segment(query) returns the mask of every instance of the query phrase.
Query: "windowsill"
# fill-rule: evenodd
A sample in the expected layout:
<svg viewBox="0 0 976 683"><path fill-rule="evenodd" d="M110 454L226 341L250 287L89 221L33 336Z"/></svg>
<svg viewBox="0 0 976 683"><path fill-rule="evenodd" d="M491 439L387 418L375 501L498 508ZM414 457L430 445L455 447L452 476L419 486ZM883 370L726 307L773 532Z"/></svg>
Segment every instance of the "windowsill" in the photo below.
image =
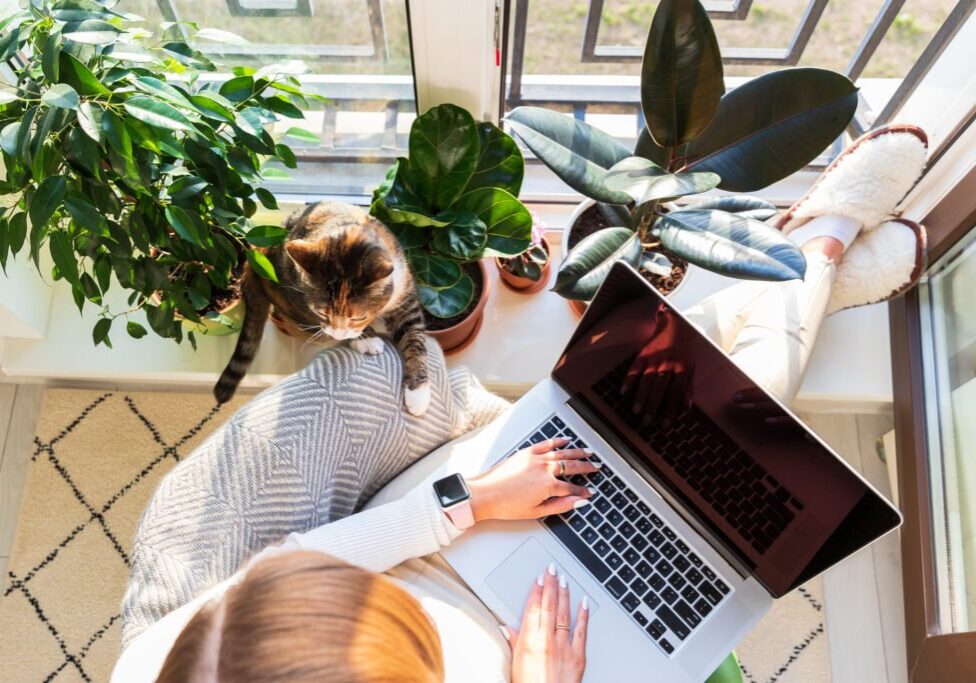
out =
<svg viewBox="0 0 976 683"><path fill-rule="evenodd" d="M52 287L51 316L44 340L8 339L0 349L0 380L34 382L196 387L202 390L212 386L231 354L237 337L200 337L198 351L150 336L138 341L129 338L119 326L112 332L113 349L91 346L94 307L87 307L85 318L79 316L68 289L59 283ZM509 397L518 396L538 381L551 369L577 322L565 300L548 291L528 296L510 291L499 282L494 266L489 268L491 291L480 335L469 348L449 357L449 365L467 365L490 389ZM839 313L826 320L805 381L794 407L809 411L845 409L867 411L881 410L891 403L891 388L887 306L877 305ZM244 386L263 388L304 366L317 350L285 336L269 324L263 344ZM734 281L699 269L692 269L684 286L675 294L674 302L682 309ZM572 206L548 205L533 208L548 225L564 225ZM560 232L554 230L550 235L556 263L561 257ZM853 330L857 330L856 344L851 344Z"/></svg>

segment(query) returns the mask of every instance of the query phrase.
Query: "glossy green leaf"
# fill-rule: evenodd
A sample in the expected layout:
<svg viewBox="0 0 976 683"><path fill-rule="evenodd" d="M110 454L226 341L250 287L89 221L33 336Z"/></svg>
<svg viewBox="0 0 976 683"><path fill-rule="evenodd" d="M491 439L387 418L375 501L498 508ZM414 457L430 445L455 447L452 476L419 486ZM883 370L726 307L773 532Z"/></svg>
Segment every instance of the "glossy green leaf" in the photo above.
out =
<svg viewBox="0 0 976 683"><path fill-rule="evenodd" d="M613 166L607 174L605 182L611 190L624 192L634 200L639 207L647 202L668 200L688 195L697 194L708 191L716 187L720 181L719 176L710 172L690 173L668 173L651 161L640 157L630 157Z"/></svg>
<svg viewBox="0 0 976 683"><path fill-rule="evenodd" d="M169 193L174 200L181 202L192 198L204 191L209 185L207 181L200 177L199 176L183 176L174 181L169 188Z"/></svg>
<svg viewBox="0 0 976 683"><path fill-rule="evenodd" d="M733 652L728 655L714 672L706 679L705 683L743 683L744 679L736 656Z"/></svg>
<svg viewBox="0 0 976 683"><path fill-rule="evenodd" d="M114 44L103 53L106 57L123 62L147 64L156 61L156 56L148 50L138 45L120 40Z"/></svg>
<svg viewBox="0 0 976 683"><path fill-rule="evenodd" d="M4 219L0 217L0 271L6 273L6 266L9 253L9 235L8 222Z"/></svg>
<svg viewBox="0 0 976 683"><path fill-rule="evenodd" d="M64 205L76 225L87 231L106 237L110 236L107 222L104 216L86 199L79 195L72 195L64 198Z"/></svg>
<svg viewBox="0 0 976 683"><path fill-rule="evenodd" d="M52 259L63 277L72 284L79 284L79 274L77 261L71 239L67 232L60 230L54 230L49 237L49 246Z"/></svg>
<svg viewBox="0 0 976 683"><path fill-rule="evenodd" d="M505 190L513 195L518 196L522 183L524 172L524 160L516 142L499 128L490 122L477 123L480 150L477 166L466 187L465 192L485 187L497 187Z"/></svg>
<svg viewBox="0 0 976 683"><path fill-rule="evenodd" d="M247 241L254 245L261 247L265 247L274 246L283 243L287 238L288 234L288 230L279 226L263 225L252 228L246 235Z"/></svg>
<svg viewBox="0 0 976 683"><path fill-rule="evenodd" d="M96 142L101 142L102 136L102 118L103 110L100 105L87 101L80 103L77 113L77 117L81 130L93 140Z"/></svg>
<svg viewBox="0 0 976 683"><path fill-rule="evenodd" d="M15 254L19 252L25 243L27 234L27 214L22 212L18 212L11 217L8 223L8 239L11 253Z"/></svg>
<svg viewBox="0 0 976 683"><path fill-rule="evenodd" d="M693 209L671 212L660 218L653 228L653 232L667 249L676 255L703 268L736 278L778 281L803 278L806 268L805 258L796 245L779 231L758 221L722 211Z"/></svg>
<svg viewBox="0 0 976 683"><path fill-rule="evenodd" d="M217 93L212 91L202 91L195 95L191 96L190 100L193 106L204 116L211 119L229 123L233 123L236 117L233 107L233 103Z"/></svg>
<svg viewBox="0 0 976 683"><path fill-rule="evenodd" d="M219 29L211 28L204 28L195 33L194 38L199 39L204 39L221 43L237 45L248 45L249 41L237 34Z"/></svg>
<svg viewBox="0 0 976 683"><path fill-rule="evenodd" d="M641 130L635 145L634 155L639 156L652 161L662 168L667 169L671 163L670 150L660 146L654 141L645 125ZM677 156L680 156L684 147L676 147Z"/></svg>
<svg viewBox="0 0 976 683"><path fill-rule="evenodd" d="M474 120L466 110L451 104L443 104L432 108L417 118L412 125L409 140L409 179L413 190L425 205L436 211L448 208L466 187L478 163L479 146L478 135Z"/></svg>
<svg viewBox="0 0 976 683"><path fill-rule="evenodd" d="M60 206L65 196L67 187L65 176L55 175L44 179L38 187L30 201L29 208L29 214L32 227L36 228L46 224Z"/></svg>
<svg viewBox="0 0 976 683"><path fill-rule="evenodd" d="M719 188L730 191L746 192L759 190L797 171L814 159L843 132L853 116L858 102L857 89L849 79L832 71L812 68L796 68L773 72L753 79L731 91L723 97L714 121L687 149L690 162L687 171L715 171L722 179Z"/></svg>
<svg viewBox="0 0 976 683"><path fill-rule="evenodd" d="M414 192L408 181L409 162L404 158L400 158L388 169L386 178L376 190L371 212L375 217L384 214L390 221L404 223L417 227L443 227L449 224L451 220L438 218L420 199Z"/></svg>
<svg viewBox="0 0 976 683"><path fill-rule="evenodd" d="M182 238L196 245L201 245L202 241L200 233L199 217L194 213L189 212L180 207L174 205L166 206L165 215L169 224L177 233Z"/></svg>
<svg viewBox="0 0 976 683"><path fill-rule="evenodd" d="M13 29L0 34L0 62L5 62L15 55L19 47L20 32Z"/></svg>
<svg viewBox="0 0 976 683"><path fill-rule="evenodd" d="M432 243L436 250L442 254L459 261L475 260L481 257L487 239L485 223L475 214L468 212L461 212L451 222L448 226L434 231Z"/></svg>
<svg viewBox="0 0 976 683"><path fill-rule="evenodd" d="M96 304L102 304L102 294L95 281L89 273L80 273L80 285L86 299Z"/></svg>
<svg viewBox="0 0 976 683"><path fill-rule="evenodd" d="M139 339L147 335L147 331L143 326L137 322L133 321L128 321L126 327L127 332L129 336L135 339Z"/></svg>
<svg viewBox="0 0 976 683"><path fill-rule="evenodd" d="M641 104L648 130L658 146L669 148L684 144L698 136L712 120L725 90L721 56L714 30L703 6L696 0L662 0L655 13L646 43L641 72Z"/></svg>
<svg viewBox="0 0 976 683"><path fill-rule="evenodd" d="M527 208L515 197L504 190L496 188L481 188L467 193L458 199L451 208L457 211L467 211L477 216L486 226L486 242L484 255L505 257L519 254L526 250L531 243L532 217Z"/></svg>
<svg viewBox="0 0 976 683"><path fill-rule="evenodd" d="M21 125L20 121L16 121L6 125L0 132L0 147L4 152L13 157L17 156L17 141Z"/></svg>
<svg viewBox="0 0 976 683"><path fill-rule="evenodd" d="M640 261L642 247L638 235L628 228L614 227L600 230L586 237L574 246L560 265L553 291L568 299L589 301L593 297L614 264L622 260L636 267Z"/></svg>
<svg viewBox="0 0 976 683"><path fill-rule="evenodd" d="M247 259L252 269L259 275L273 282L277 283L278 279L273 265L264 253L250 248L246 253Z"/></svg>
<svg viewBox="0 0 976 683"><path fill-rule="evenodd" d="M461 279L462 271L458 263L448 258L431 253L423 249L409 249L405 252L410 269L418 283L435 288L445 288L454 285Z"/></svg>
<svg viewBox="0 0 976 683"><path fill-rule="evenodd" d="M287 168L297 168L298 163L294 152L286 145L280 143L275 145L275 154Z"/></svg>
<svg viewBox="0 0 976 683"><path fill-rule="evenodd" d="M93 329L93 341L96 346L103 343L109 348L113 348L109 336L108 337L112 324L112 318L100 318L96 323Z"/></svg>
<svg viewBox="0 0 976 683"><path fill-rule="evenodd" d="M699 210L710 209L724 211L760 221L764 221L778 214L777 208L771 203L760 198L742 195L729 195L704 200L684 208Z"/></svg>
<svg viewBox="0 0 976 683"><path fill-rule="evenodd" d="M80 43L102 45L114 43L118 39L119 29L115 26L102 20L93 19L66 23L62 30L65 39Z"/></svg>
<svg viewBox="0 0 976 683"><path fill-rule="evenodd" d="M135 118L157 128L172 130L195 131L192 122L179 110L167 103L147 96L137 95L126 100L123 104L126 111Z"/></svg>
<svg viewBox="0 0 976 683"><path fill-rule="evenodd" d="M46 79L53 83L57 83L59 79L59 60L61 48L61 34L57 32L50 33L45 41L42 49L41 60L42 71Z"/></svg>
<svg viewBox="0 0 976 683"><path fill-rule="evenodd" d="M285 135L312 145L321 145L321 140L319 136L313 132L299 127L291 127L286 131Z"/></svg>
<svg viewBox="0 0 976 683"><path fill-rule="evenodd" d="M432 288L418 283L416 289L419 301L426 311L437 318L451 318L465 311L473 299L474 283L467 273L462 273L460 278L454 285L441 289Z"/></svg>
<svg viewBox="0 0 976 683"><path fill-rule="evenodd" d="M264 188L256 188L255 193L263 206L270 210L278 210L278 204L276 198L271 192Z"/></svg>
<svg viewBox="0 0 976 683"><path fill-rule="evenodd" d="M41 102L49 106L72 110L78 108L80 101L78 94L69 84L59 83L46 90L41 97Z"/></svg>
<svg viewBox="0 0 976 683"><path fill-rule="evenodd" d="M603 182L608 168L631 155L630 150L608 134L586 123L559 113L536 107L517 107L505 117L512 129L541 161L572 189L598 201L614 204L625 204L630 201L626 194L608 190Z"/></svg>
<svg viewBox="0 0 976 683"><path fill-rule="evenodd" d="M147 76L141 76L132 81L133 86L145 93L154 96L167 102L177 107L188 108L192 107L190 100L179 90L173 86L158 78Z"/></svg>
<svg viewBox="0 0 976 683"><path fill-rule="evenodd" d="M248 99L253 94L255 86L254 79L250 76L239 76L225 81L221 86L218 93L235 104Z"/></svg>
<svg viewBox="0 0 976 683"><path fill-rule="evenodd" d="M72 55L63 51L59 54L59 69L61 82L71 85L80 95L85 96L109 95L110 91L94 74L88 67Z"/></svg>

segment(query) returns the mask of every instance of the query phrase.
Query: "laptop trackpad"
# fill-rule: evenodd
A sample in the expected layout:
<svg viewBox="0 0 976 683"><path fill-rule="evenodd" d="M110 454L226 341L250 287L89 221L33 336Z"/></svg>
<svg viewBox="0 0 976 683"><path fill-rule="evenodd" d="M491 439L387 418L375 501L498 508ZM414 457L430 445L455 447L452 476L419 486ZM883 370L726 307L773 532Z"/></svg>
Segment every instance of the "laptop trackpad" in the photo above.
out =
<svg viewBox="0 0 976 683"><path fill-rule="evenodd" d="M556 562L557 572L561 573L565 570L538 541L530 537L524 542L486 578L486 582L500 600L517 620L521 619L532 585L540 574L545 572L550 562ZM579 605L584 594L588 595L590 613L594 613L600 607L591 594L584 591L569 572L566 576L570 592L571 615L574 626Z"/></svg>

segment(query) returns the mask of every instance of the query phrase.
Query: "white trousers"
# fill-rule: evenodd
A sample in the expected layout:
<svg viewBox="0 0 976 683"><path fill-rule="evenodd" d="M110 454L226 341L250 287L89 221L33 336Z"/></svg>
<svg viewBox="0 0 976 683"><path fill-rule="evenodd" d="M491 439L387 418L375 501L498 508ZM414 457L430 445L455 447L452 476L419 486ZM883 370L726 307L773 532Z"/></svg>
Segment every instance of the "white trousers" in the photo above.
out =
<svg viewBox="0 0 976 683"><path fill-rule="evenodd" d="M780 282L744 281L711 295L684 313L693 322L733 359L735 363L755 381L788 405L800 388L821 323L825 316L837 268L830 259L820 254L806 254L807 268L805 279Z"/></svg>

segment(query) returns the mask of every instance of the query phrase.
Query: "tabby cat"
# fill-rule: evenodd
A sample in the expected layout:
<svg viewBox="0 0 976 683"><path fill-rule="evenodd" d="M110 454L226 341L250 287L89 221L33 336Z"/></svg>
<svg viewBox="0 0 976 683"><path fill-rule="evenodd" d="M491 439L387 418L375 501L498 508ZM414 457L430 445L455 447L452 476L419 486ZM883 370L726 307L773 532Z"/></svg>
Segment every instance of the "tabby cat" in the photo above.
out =
<svg viewBox="0 0 976 683"><path fill-rule="evenodd" d="M397 239L383 224L358 207L327 201L293 212L284 225L290 231L286 242L267 251L280 283L276 284L247 269L242 286L246 314L236 348L213 393L221 404L231 399L258 350L269 311L287 329L298 336L329 337L338 340L350 340L354 350L371 356L383 352L384 344L377 334L388 333L403 356L404 403L410 414L423 415L430 402L428 366L423 314L415 292L414 282Z"/></svg>

